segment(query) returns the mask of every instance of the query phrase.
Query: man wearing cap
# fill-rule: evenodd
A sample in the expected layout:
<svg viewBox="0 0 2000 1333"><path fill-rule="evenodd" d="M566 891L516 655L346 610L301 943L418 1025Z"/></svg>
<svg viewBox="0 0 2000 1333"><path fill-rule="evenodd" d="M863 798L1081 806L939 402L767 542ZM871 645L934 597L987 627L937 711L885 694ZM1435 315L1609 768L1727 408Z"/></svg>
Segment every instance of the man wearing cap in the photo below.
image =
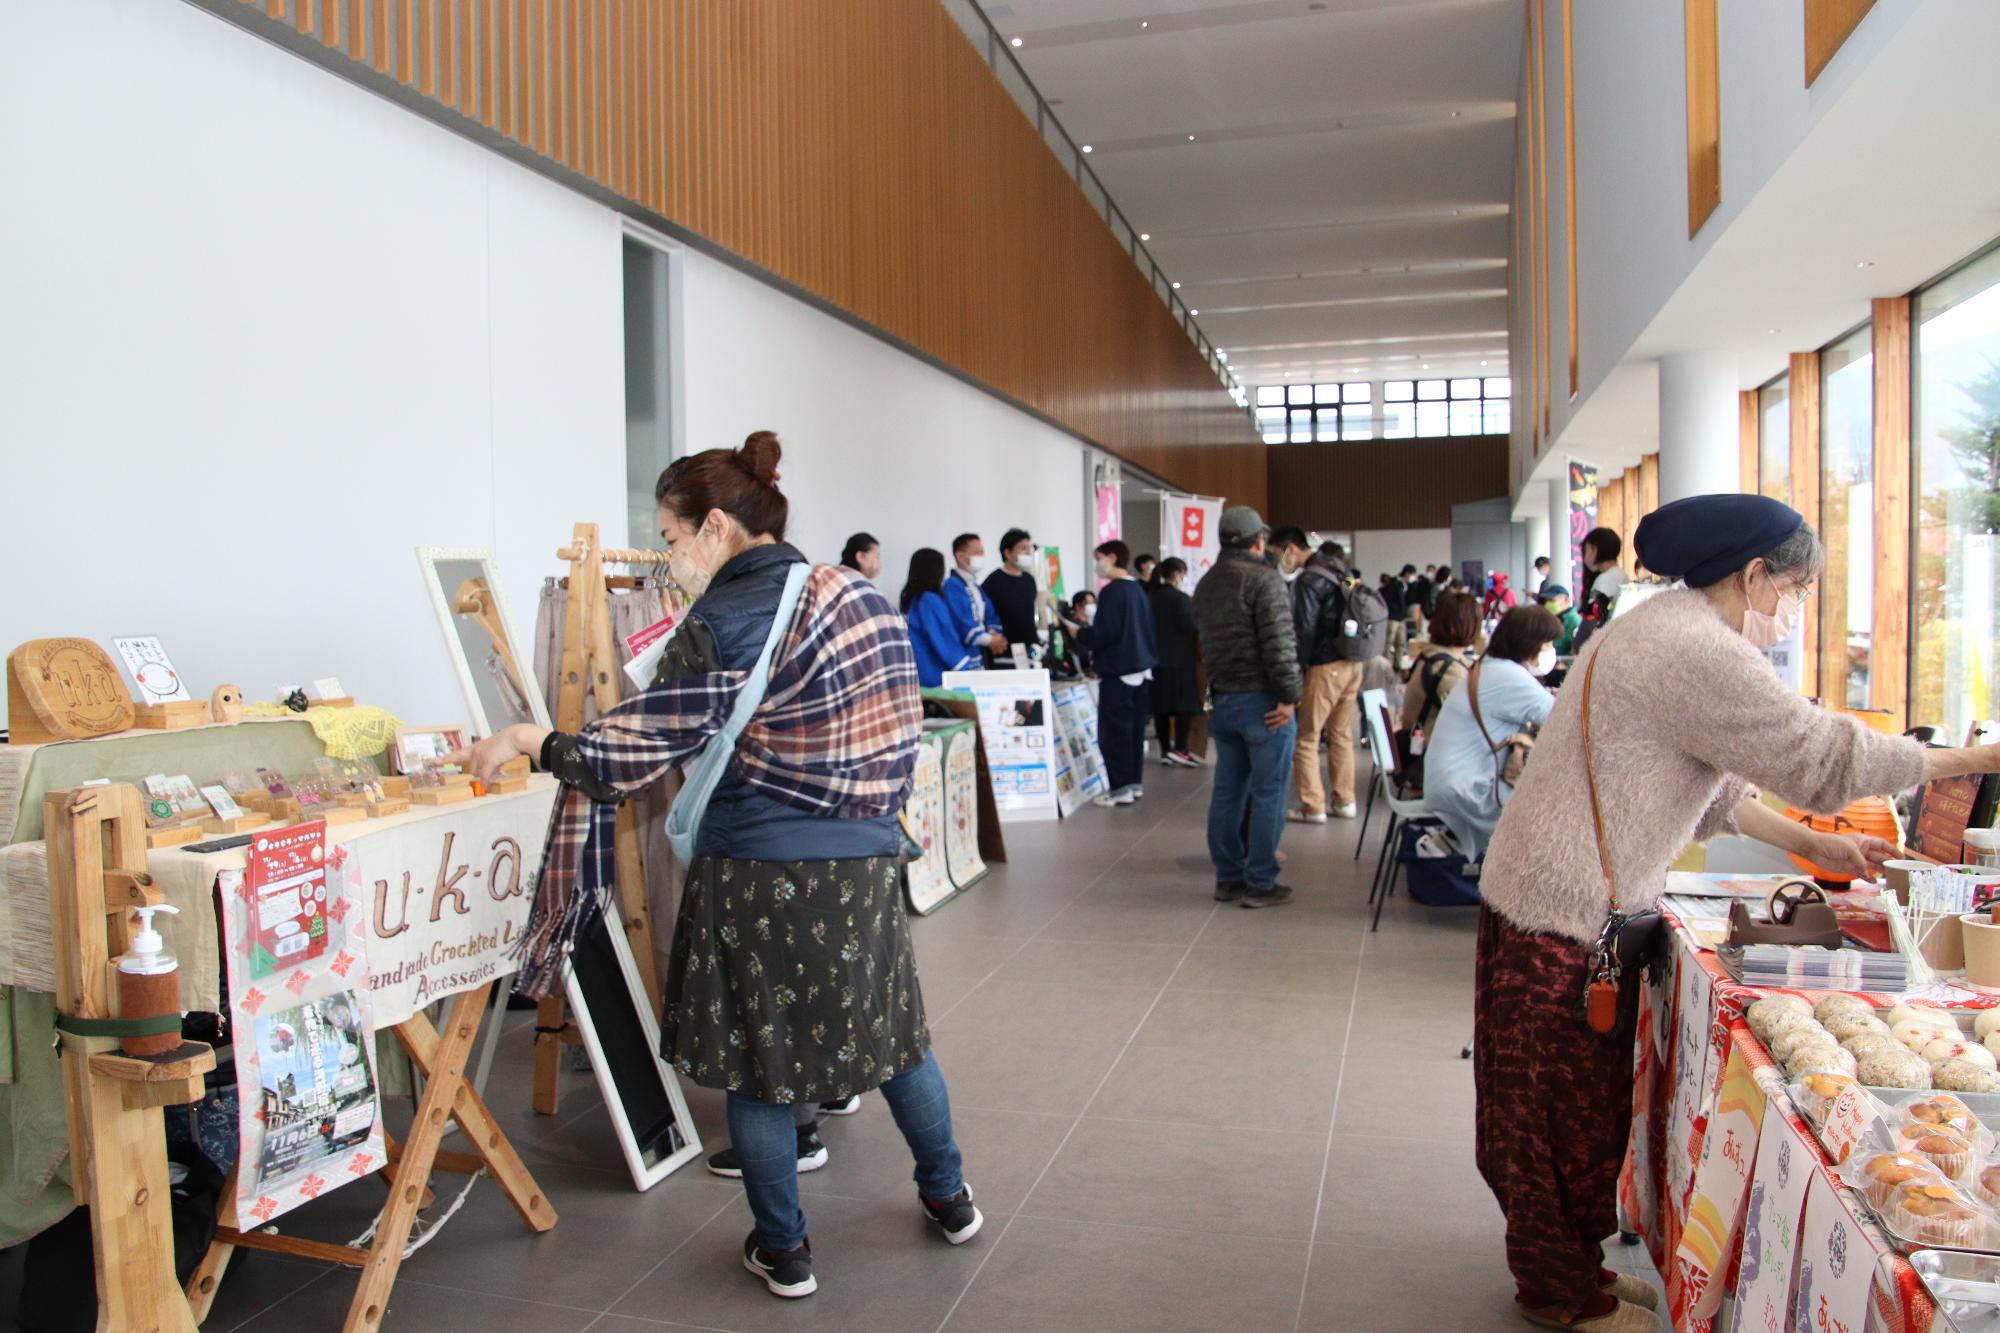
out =
<svg viewBox="0 0 2000 1333"><path fill-rule="evenodd" d="M1208 842L1217 877L1216 900L1256 908L1287 902L1293 891L1277 882L1278 854L1297 732L1295 710L1303 689L1291 603L1282 575L1266 561L1266 529L1260 514L1249 506L1233 506L1221 515L1219 561L1201 580L1194 597L1194 612L1213 701L1208 734L1216 747L1216 768L1208 821Z"/></svg>

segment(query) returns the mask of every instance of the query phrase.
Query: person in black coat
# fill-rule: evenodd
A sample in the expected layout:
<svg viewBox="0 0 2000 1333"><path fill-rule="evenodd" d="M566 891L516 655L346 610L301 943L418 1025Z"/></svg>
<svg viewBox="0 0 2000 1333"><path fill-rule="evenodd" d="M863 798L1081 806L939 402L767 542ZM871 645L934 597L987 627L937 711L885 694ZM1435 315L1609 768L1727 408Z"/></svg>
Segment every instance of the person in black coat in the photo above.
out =
<svg viewBox="0 0 2000 1333"><path fill-rule="evenodd" d="M1156 565L1146 591L1153 615L1158 659L1149 700L1164 763L1172 767L1200 767L1203 763L1188 750L1193 720L1202 712L1197 669L1198 647L1192 599L1182 588L1188 571L1185 561L1173 556Z"/></svg>

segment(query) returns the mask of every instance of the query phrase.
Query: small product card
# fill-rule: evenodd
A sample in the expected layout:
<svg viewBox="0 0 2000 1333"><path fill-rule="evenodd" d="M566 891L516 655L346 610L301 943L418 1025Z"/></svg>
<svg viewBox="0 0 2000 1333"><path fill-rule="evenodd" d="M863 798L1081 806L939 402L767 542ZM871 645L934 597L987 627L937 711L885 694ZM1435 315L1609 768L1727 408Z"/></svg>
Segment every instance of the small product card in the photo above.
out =
<svg viewBox="0 0 2000 1333"><path fill-rule="evenodd" d="M210 785L200 789L209 806L218 818L226 820L242 818L243 812L224 785Z"/></svg>
<svg viewBox="0 0 2000 1333"><path fill-rule="evenodd" d="M168 779L168 795L181 814L202 814L207 804L191 779L185 775L176 775Z"/></svg>
<svg viewBox="0 0 2000 1333"><path fill-rule="evenodd" d="M657 674L659 663L678 623L677 618L670 614L661 620L626 637L626 646L632 657L622 669L636 687L643 690L652 685Z"/></svg>
<svg viewBox="0 0 2000 1333"><path fill-rule="evenodd" d="M263 977L321 954L327 941L326 899L325 824L317 820L255 836L249 848L245 885L252 911L251 965L253 977Z"/></svg>
<svg viewBox="0 0 2000 1333"><path fill-rule="evenodd" d="M311 692L314 699L323 701L347 697L336 677L318 678L313 682Z"/></svg>
<svg viewBox="0 0 2000 1333"><path fill-rule="evenodd" d="M1830 1159L1836 1164L1844 1163L1866 1136L1871 1126L1882 1119L1880 1109L1872 1096L1859 1085L1850 1085L1840 1092L1829 1110L1820 1134L1822 1143Z"/></svg>
<svg viewBox="0 0 2000 1333"><path fill-rule="evenodd" d="M168 658L159 639L153 636L115 637L113 642L128 683L132 686L136 700L142 705L187 701L191 698L182 680Z"/></svg>

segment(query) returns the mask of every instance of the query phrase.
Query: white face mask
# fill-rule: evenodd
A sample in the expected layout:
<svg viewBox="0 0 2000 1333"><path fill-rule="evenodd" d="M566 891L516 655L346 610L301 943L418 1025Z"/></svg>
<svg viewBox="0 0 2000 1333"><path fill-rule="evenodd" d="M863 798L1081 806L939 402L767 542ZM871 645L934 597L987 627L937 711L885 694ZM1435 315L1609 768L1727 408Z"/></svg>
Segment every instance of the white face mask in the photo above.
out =
<svg viewBox="0 0 2000 1333"><path fill-rule="evenodd" d="M673 582L691 598L697 599L705 593L717 568L724 562L719 540L711 531L709 525L705 524L692 536L672 543L668 565L668 573Z"/></svg>
<svg viewBox="0 0 2000 1333"><path fill-rule="evenodd" d="M1558 662L1558 655L1553 644L1546 644L1528 669L1537 677L1544 677L1554 670Z"/></svg>
<svg viewBox="0 0 2000 1333"><path fill-rule="evenodd" d="M1107 581L1113 578L1116 568L1113 562L1101 559L1095 562L1095 570L1100 581Z"/></svg>
<svg viewBox="0 0 2000 1333"><path fill-rule="evenodd" d="M987 566L984 556L976 554L968 557L966 569L970 574L977 575L985 573Z"/></svg>
<svg viewBox="0 0 2000 1333"><path fill-rule="evenodd" d="M1289 584L1297 580L1302 572L1300 569L1290 569L1284 568L1281 562L1279 571L1284 581Z"/></svg>
<svg viewBox="0 0 2000 1333"><path fill-rule="evenodd" d="M1804 599L1802 594L1779 594L1774 611L1763 612L1747 601L1747 589L1742 634L1754 646L1767 649L1781 645L1787 641L1796 627Z"/></svg>
<svg viewBox="0 0 2000 1333"><path fill-rule="evenodd" d="M1096 603L1085 603L1078 612L1081 622L1088 624L1094 620Z"/></svg>
<svg viewBox="0 0 2000 1333"><path fill-rule="evenodd" d="M1034 565L1034 556L1032 551L1024 551L1014 556L1013 565L1022 572L1032 572Z"/></svg>

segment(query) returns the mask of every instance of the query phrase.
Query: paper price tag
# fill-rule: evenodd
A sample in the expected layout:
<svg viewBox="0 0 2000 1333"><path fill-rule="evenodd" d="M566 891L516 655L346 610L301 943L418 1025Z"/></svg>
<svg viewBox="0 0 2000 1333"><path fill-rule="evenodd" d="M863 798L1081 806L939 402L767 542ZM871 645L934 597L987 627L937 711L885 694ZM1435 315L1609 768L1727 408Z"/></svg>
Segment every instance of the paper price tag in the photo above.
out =
<svg viewBox="0 0 2000 1333"><path fill-rule="evenodd" d="M200 790L217 817L226 820L240 818L243 812L226 788L220 785L203 786Z"/></svg>
<svg viewBox="0 0 2000 1333"><path fill-rule="evenodd" d="M1882 1119L1880 1110L1872 1096L1856 1084L1843 1089L1833 1103L1820 1133L1821 1142L1831 1160L1836 1164L1844 1163L1874 1124Z"/></svg>
<svg viewBox="0 0 2000 1333"><path fill-rule="evenodd" d="M647 689L654 681L660 661L678 623L674 616L669 615L660 621L626 637L626 645L632 656L622 669L635 687L641 690Z"/></svg>

